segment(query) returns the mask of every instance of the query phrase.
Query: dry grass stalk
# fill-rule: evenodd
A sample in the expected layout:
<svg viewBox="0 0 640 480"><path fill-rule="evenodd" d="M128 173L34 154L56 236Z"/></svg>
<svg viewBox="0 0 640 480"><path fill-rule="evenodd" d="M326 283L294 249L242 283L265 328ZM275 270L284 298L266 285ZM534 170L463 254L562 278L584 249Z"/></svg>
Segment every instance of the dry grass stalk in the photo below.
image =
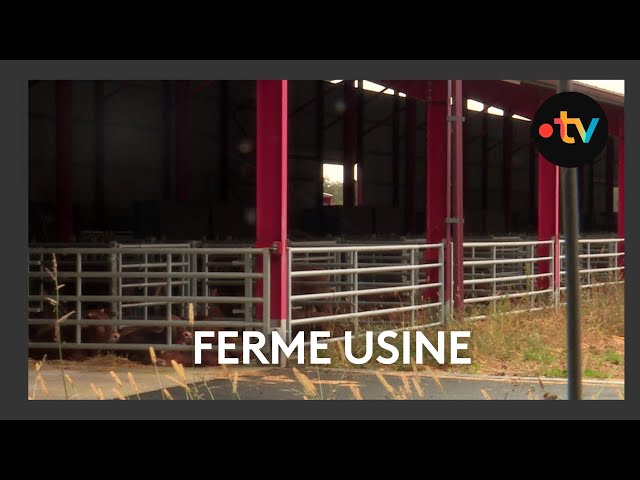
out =
<svg viewBox="0 0 640 480"><path fill-rule="evenodd" d="M360 390L359 387L356 386L352 384L350 384L349 387L353 395L356 400L363 400L363 398Z"/></svg>
<svg viewBox="0 0 640 480"><path fill-rule="evenodd" d="M99 400L104 400L104 395L102 389L98 387L93 383L90 384L90 385L94 393Z"/></svg>
<svg viewBox="0 0 640 480"><path fill-rule="evenodd" d="M481 389L481 392L485 400L490 400L492 399L490 395L487 391L486 389Z"/></svg>
<svg viewBox="0 0 640 480"><path fill-rule="evenodd" d="M393 399L397 400L401 400L402 398L395 390L387 381L381 373L382 372L376 371L375 374L378 379L385 389L391 396Z"/></svg>
<svg viewBox="0 0 640 480"><path fill-rule="evenodd" d="M314 398L318 396L317 388L309 378L305 374L301 372L296 368L294 366L293 371L296 378L301 385L306 396L310 397L314 397Z"/></svg>
<svg viewBox="0 0 640 480"><path fill-rule="evenodd" d="M120 387L124 388L124 386L121 380L117 374L113 371L113 370L109 372L111 377L113 378L116 384Z"/></svg>
<svg viewBox="0 0 640 480"><path fill-rule="evenodd" d="M170 393L166 388L163 388L162 391L165 398L169 400L174 400L174 399Z"/></svg>
<svg viewBox="0 0 640 480"><path fill-rule="evenodd" d="M126 399L120 390L115 387L113 387L112 390L116 396L119 400L126 400Z"/></svg>

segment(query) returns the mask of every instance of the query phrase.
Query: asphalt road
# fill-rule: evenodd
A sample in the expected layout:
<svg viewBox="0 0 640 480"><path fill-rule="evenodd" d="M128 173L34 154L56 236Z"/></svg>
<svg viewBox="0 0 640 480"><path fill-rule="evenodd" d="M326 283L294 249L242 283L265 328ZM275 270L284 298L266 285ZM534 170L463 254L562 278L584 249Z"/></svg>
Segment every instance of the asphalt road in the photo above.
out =
<svg viewBox="0 0 640 480"><path fill-rule="evenodd" d="M307 392L307 399L314 400L328 399L345 400L354 400L358 394L365 400L405 399L410 400L547 400L566 399L566 381L561 379L517 379L501 377L448 375L438 376L438 380L423 374L414 378L412 374L405 374L405 382L398 373L385 373L384 377L395 393L388 390L373 372L364 370L326 370L304 369L304 373L312 380L316 390L315 396ZM234 393L231 379L225 378L208 380L205 384L201 382L190 384L191 389L200 393L202 399L229 400L304 400L305 392L302 383L296 379L292 368L280 369L264 369L260 375L241 377ZM609 382L587 381L583 387L583 400L619 400L624 393L623 382ZM167 390L175 400L185 399L187 394L183 387L175 387ZM142 400L162 400L162 391L154 390L140 395ZM422 396L417 391L416 382L421 386Z"/></svg>

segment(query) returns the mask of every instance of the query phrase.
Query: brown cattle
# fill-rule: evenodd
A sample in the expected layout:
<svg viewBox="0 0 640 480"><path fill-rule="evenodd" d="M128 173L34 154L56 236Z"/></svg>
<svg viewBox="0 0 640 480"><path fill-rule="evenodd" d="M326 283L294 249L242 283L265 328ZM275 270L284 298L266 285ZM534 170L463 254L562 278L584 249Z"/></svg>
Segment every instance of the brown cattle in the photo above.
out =
<svg viewBox="0 0 640 480"><path fill-rule="evenodd" d="M118 342L119 334L113 325L90 325L90 320L86 323L81 325L81 342L85 344L91 343L96 344L110 344ZM64 349L64 343L76 343L76 326L63 324L60 329L61 342L63 346L63 359L80 360L96 355L99 350L89 349ZM56 343L55 325L31 325L29 331L29 341L39 343ZM60 355L58 349L44 349L34 348L29 350L29 355L33 358L41 358L46 354L49 359L59 359ZM94 319L108 320L113 317L103 309L92 309L84 312L83 317L89 320ZM36 315L40 318L53 318L55 314L48 312L32 315L32 319Z"/></svg>

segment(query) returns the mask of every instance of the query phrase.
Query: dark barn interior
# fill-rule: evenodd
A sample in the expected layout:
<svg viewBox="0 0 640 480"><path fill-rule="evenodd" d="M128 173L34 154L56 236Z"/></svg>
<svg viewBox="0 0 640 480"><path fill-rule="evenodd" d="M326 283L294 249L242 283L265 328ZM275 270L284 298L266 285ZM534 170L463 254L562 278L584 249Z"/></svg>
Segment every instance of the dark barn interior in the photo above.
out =
<svg viewBox="0 0 640 480"><path fill-rule="evenodd" d="M256 212L256 81L71 81L70 91L60 90L54 81L31 81L29 91L29 240L33 243L103 241L110 238L140 240L197 240L255 242ZM345 81L289 81L289 144L288 195L289 235L292 240L323 239L329 236L351 238L425 237L425 101L388 88L380 93L362 88L364 81L351 81L357 107L356 132L351 132L345 122ZM537 216L537 154L529 140L529 121L479 103L483 98L473 98L466 105L464 131L464 236L535 235ZM580 170L581 230L588 234L616 232L618 162L613 138L599 160ZM342 164L347 149L355 147L359 180L352 191L345 186L345 206L323 206L323 164ZM66 195L71 195L72 218L65 218L56 205ZM61 149L68 149L71 165L55 163ZM355 141L343 141L350 134Z"/></svg>

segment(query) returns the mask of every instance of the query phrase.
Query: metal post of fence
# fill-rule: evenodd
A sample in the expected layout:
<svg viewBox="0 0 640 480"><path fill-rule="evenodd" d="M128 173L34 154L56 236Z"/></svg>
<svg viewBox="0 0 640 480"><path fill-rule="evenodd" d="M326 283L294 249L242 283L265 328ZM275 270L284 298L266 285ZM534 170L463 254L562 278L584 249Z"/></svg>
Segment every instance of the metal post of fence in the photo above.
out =
<svg viewBox="0 0 640 480"><path fill-rule="evenodd" d="M415 303L415 298L416 292L415 288L418 283L420 283L416 281L417 276L419 279L419 272L415 269L416 261L415 257L416 251L415 249L410 249L410 257L411 261L410 264L412 268L410 273L411 277L411 286L414 287L410 292L410 296L411 306L414 307L416 302ZM414 326L416 322L415 321L415 316L416 312L413 308L411 311L411 325Z"/></svg>
<svg viewBox="0 0 640 480"><path fill-rule="evenodd" d="M554 307L556 314L559 310L560 300L560 292L561 280L560 267L556 268L556 257L559 264L561 261L561 252L558 252L557 256L555 255L556 243L559 250L561 243L553 241L550 245L550 253L551 259L549 262L551 267L550 270L551 275L549 278L549 284L551 288ZM556 273L558 277L556 281Z"/></svg>
<svg viewBox="0 0 640 480"><path fill-rule="evenodd" d="M619 262L618 261L618 248L619 242L614 242L614 268L615 266L614 275L614 281L620 281L621 277L620 272L618 269Z"/></svg>
<svg viewBox="0 0 640 480"><path fill-rule="evenodd" d="M79 322L82 318L82 308L81 304L82 288L82 280L80 275L82 271L82 256L79 252L76 256L76 294L77 298L76 303L76 318ZM82 342L81 335L81 326L79 323L76 327L76 343L80 344Z"/></svg>
<svg viewBox="0 0 640 480"><path fill-rule="evenodd" d="M358 292L359 288L359 275L356 270L353 275L353 290ZM359 299L359 295L356 293L353 298L354 307L353 311L356 315L359 311L358 307ZM359 260L358 257L358 251L352 252L353 258L353 268L358 269ZM359 334L359 322L358 317L355 317L354 328L354 334L357 335Z"/></svg>
<svg viewBox="0 0 640 480"><path fill-rule="evenodd" d="M39 293L41 297L44 297L44 283L43 278L45 278L41 275L39 285ZM40 253L40 274L44 274L45 269L44 264L44 254ZM44 300L40 300L40 312L44 312Z"/></svg>
<svg viewBox="0 0 640 480"><path fill-rule="evenodd" d="M144 274L148 273L148 268L149 258L147 253L146 252L143 256ZM146 276L143 280L143 284L145 285L143 288L145 298L146 297L148 297L148 288L147 284L149 283L147 278ZM148 320L148 304L143 307L144 314L143 318L145 319L143 320ZM134 292L135 294L135 289Z"/></svg>
<svg viewBox="0 0 640 480"><path fill-rule="evenodd" d="M209 279L207 274L204 279L204 292L205 290L204 297L210 297L209 284ZM204 254L204 260L203 271L208 274L209 272L209 254ZM208 317L210 304L207 302L205 305L205 317Z"/></svg>
<svg viewBox="0 0 640 480"><path fill-rule="evenodd" d="M441 305L440 312L440 320L443 325L446 323L446 310L447 300L445 297L445 267L445 247L446 241L444 238L438 249L438 261L439 265L438 270L438 281L440 284L440 293L439 297ZM429 278L427 275L427 280Z"/></svg>
<svg viewBox="0 0 640 480"><path fill-rule="evenodd" d="M190 251L189 258L190 260L188 273L194 273L198 270L197 266L197 262L198 258L197 255L196 242L191 242L189 246ZM191 278L189 286L189 296L198 296L198 278ZM194 316L195 314L195 309L200 305L194 305Z"/></svg>
<svg viewBox="0 0 640 480"><path fill-rule="evenodd" d="M592 284L591 267L591 243L587 241L587 272L588 270L587 277L587 284L590 285Z"/></svg>
<svg viewBox="0 0 640 480"><path fill-rule="evenodd" d="M184 277L180 277L180 290L182 297L186 296L186 292L188 284L188 280ZM187 262L184 254L180 254L180 267L179 272L184 274L187 269ZM180 305L180 311L183 318L187 315L185 315L186 306L183 301Z"/></svg>
<svg viewBox="0 0 640 480"><path fill-rule="evenodd" d="M122 263L120 250L116 242L111 242L110 247L115 250L109 256L111 273L114 274L111 279L111 293L112 297L117 297L118 301L112 301L111 306L111 311L117 314L117 320L122 319L122 310L120 298L122 295L122 278L119 274L121 271L121 263ZM115 328L118 328L117 323Z"/></svg>
<svg viewBox="0 0 640 480"><path fill-rule="evenodd" d="M291 341L292 334L291 333L292 329L291 325L292 317L292 302L291 298L292 294L292 282L293 260L293 253L290 247L287 247L288 262L287 263L287 293L286 291L287 299L286 326L286 338L287 342Z"/></svg>
<svg viewBox="0 0 640 480"><path fill-rule="evenodd" d="M529 279L531 298L531 309L535 308L535 277L534 279L535 271L535 261L534 263L535 255L535 245L531 244L529 248L530 251L529 254L531 260L532 261L528 262L529 268L528 270L531 277Z"/></svg>
<svg viewBox="0 0 640 480"><path fill-rule="evenodd" d="M270 274L270 257L271 253L269 248L265 248L262 253L263 259L263 270L262 275L263 287L262 298L263 332L266 338L270 339L271 325L271 321L270 314L271 316L270 303L271 298L270 289L271 289L270 282L271 275ZM282 332L282 325L279 326L281 335L284 333L288 343L290 340L290 327L289 320L285 318L285 332Z"/></svg>
<svg viewBox="0 0 640 480"><path fill-rule="evenodd" d="M497 309L497 302L496 298L497 292L497 266L496 262L497 258L497 246L493 244L491 248L492 252L492 261L493 259L492 268L492 297L494 297L492 301L492 313L496 315Z"/></svg>
<svg viewBox="0 0 640 480"><path fill-rule="evenodd" d="M250 253L243 254L244 266L244 273L251 273L253 270L253 255ZM244 318L246 322L251 322L253 317L252 302L244 302ZM252 297L253 295L252 288L253 280L250 278L244 278L244 297Z"/></svg>
<svg viewBox="0 0 640 480"><path fill-rule="evenodd" d="M471 278L474 279L476 278L476 270L475 265L472 265L471 270ZM471 259L474 260L475 258L476 251L474 245L472 248L471 246ZM471 290L475 290L476 288L474 283L471 287Z"/></svg>
<svg viewBox="0 0 640 480"><path fill-rule="evenodd" d="M167 279L167 286L166 297L172 297L172 276L171 278L172 270L172 254L168 252L166 256L167 258L166 267L168 272ZM172 319L172 304L169 300L166 305L166 318L169 323ZM172 328L168 326L166 336L166 341L167 345L172 345Z"/></svg>

